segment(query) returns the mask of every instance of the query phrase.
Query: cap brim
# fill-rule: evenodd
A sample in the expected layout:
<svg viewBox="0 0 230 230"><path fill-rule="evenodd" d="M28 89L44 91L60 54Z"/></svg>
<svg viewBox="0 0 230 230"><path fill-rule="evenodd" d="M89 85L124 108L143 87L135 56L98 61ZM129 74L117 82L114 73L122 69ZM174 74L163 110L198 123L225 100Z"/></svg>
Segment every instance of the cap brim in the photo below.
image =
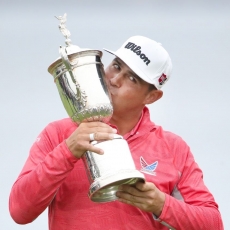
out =
<svg viewBox="0 0 230 230"><path fill-rule="evenodd" d="M153 84L145 75L140 69L135 66L133 66L130 62L129 64L129 60L126 60L123 58L117 53L113 51L103 48L106 51L116 56L120 59L127 65L128 65L130 69L142 79L148 83L151 84Z"/></svg>
<svg viewBox="0 0 230 230"><path fill-rule="evenodd" d="M103 48L104 50L116 56L117 56L114 51L111 51L107 49Z"/></svg>

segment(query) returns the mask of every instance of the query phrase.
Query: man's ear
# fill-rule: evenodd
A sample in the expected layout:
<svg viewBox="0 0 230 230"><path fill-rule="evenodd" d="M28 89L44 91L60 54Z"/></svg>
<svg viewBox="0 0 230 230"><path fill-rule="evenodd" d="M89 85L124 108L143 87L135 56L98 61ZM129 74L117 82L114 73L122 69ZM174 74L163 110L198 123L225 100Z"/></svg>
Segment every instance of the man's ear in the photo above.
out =
<svg viewBox="0 0 230 230"><path fill-rule="evenodd" d="M159 90L151 90L146 96L144 103L147 104L151 104L155 102L160 99L163 95L163 91Z"/></svg>

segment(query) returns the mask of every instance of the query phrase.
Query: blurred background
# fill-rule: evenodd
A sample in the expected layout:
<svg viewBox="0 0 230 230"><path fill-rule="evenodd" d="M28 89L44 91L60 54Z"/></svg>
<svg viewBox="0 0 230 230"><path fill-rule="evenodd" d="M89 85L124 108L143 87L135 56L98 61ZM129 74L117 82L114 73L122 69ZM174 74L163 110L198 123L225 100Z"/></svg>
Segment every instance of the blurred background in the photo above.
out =
<svg viewBox="0 0 230 230"><path fill-rule="evenodd" d="M59 56L58 50L60 45L65 45L64 38L58 29L59 21L53 16L62 16L67 13L67 27L70 31L72 43L83 48L101 49L106 48L116 50L129 37L135 35L141 35L149 37L161 43L171 56L173 64L173 75L164 88L164 96L161 100L150 106L152 121L181 136L191 148L197 162L204 172L205 183L213 194L219 206L224 221L225 229L230 229L229 209L230 197L230 170L228 164L230 157L230 92L229 88L230 84L229 68L230 56L230 1L183 1L151 0L103 0L47 1L43 0L37 1L8 1L0 0L0 65L1 69L0 98L0 132L1 137L0 148L0 227L5 230L28 229L38 230L48 228L47 210L32 223L24 226L17 225L10 217L8 209L8 199L11 188L21 170L28 155L30 147L42 129L50 122L67 116L58 94L53 78L47 71L48 66ZM104 53L102 61L106 67L112 59L111 55Z"/></svg>

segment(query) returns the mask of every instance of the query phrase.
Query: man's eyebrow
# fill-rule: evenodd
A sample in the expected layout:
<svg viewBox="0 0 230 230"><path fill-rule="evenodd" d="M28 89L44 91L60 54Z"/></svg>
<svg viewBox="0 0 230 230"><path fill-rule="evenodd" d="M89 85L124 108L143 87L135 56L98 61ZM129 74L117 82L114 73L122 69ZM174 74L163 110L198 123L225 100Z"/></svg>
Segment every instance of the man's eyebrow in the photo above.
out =
<svg viewBox="0 0 230 230"><path fill-rule="evenodd" d="M120 61L121 60L117 57L113 59L115 60L113 61L118 62L119 65L123 65L123 63L124 62Z"/></svg>

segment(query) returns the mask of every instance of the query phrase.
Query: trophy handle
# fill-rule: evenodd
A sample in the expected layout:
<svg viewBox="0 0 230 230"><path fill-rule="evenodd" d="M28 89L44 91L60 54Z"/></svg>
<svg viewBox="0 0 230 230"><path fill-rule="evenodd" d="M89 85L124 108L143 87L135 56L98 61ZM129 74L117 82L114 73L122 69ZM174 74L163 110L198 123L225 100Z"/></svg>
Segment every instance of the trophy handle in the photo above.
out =
<svg viewBox="0 0 230 230"><path fill-rule="evenodd" d="M83 106L84 108L86 105L86 96L84 92L84 91L81 90L80 87L79 83L76 80L74 76L70 62L67 55L65 47L60 46L59 50L60 56L61 54L62 61L70 75L72 80L76 86L76 100L80 102Z"/></svg>

